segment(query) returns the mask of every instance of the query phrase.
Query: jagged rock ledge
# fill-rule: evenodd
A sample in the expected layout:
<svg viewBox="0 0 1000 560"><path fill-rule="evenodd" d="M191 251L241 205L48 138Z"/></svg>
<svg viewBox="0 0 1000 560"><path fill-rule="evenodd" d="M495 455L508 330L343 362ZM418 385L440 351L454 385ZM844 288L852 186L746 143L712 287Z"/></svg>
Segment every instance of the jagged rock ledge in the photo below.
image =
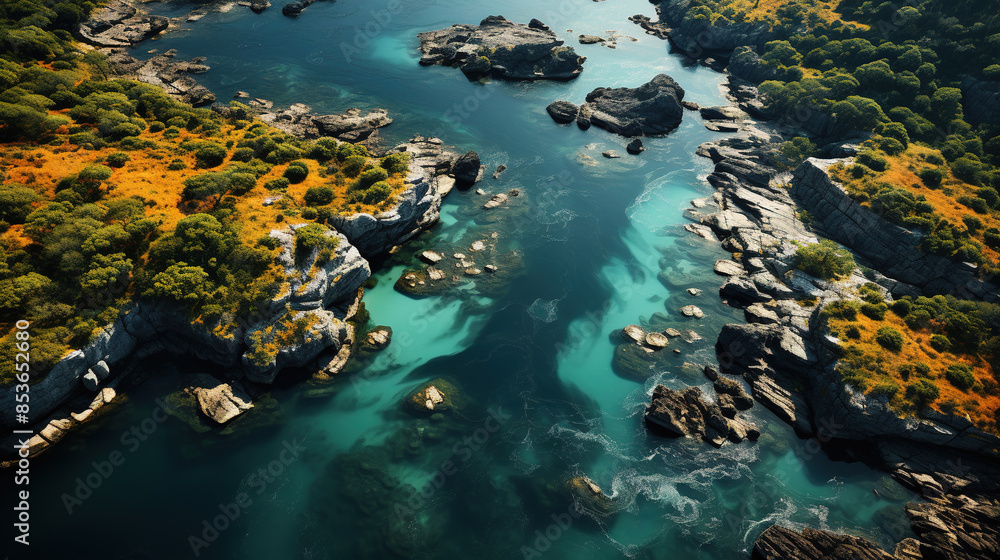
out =
<svg viewBox="0 0 1000 560"><path fill-rule="evenodd" d="M572 47L568 47L545 25L535 18L527 25L513 23L501 16L488 16L477 25L458 24L446 29L418 34L422 56L420 60L421 65L442 65L458 67L471 81L486 77L514 80L569 80L577 77L583 69L584 57L578 56Z"/></svg>

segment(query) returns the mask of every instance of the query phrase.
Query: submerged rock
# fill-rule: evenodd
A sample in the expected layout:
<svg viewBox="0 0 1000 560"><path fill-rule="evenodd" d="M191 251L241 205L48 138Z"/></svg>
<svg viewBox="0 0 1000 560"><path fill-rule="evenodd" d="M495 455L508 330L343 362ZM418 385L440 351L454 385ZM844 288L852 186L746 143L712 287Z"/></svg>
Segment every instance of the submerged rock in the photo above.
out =
<svg viewBox="0 0 1000 560"><path fill-rule="evenodd" d="M364 349L370 351L377 351L386 348L391 342L393 332L391 327L385 326L377 326L369 331L364 340Z"/></svg>
<svg viewBox="0 0 1000 560"><path fill-rule="evenodd" d="M481 21L478 26L462 24L445 29L418 34L422 56L420 61L422 65L446 65L460 68L469 80L477 80L487 76L496 78L516 80L533 80L544 79L567 80L573 79L582 71L585 58L577 55L572 47L564 46L564 41L558 39L555 33L536 20L527 25L513 23L501 16L489 16Z"/></svg>
<svg viewBox="0 0 1000 560"><path fill-rule="evenodd" d="M442 378L437 378L424 385L406 397L404 403L409 411L422 415L430 415L436 413L448 411L456 408L456 403L461 401L458 389L450 382Z"/></svg>
<svg viewBox="0 0 1000 560"><path fill-rule="evenodd" d="M702 318L704 317L704 313L701 309L696 306L692 305L688 305L680 308L680 313L687 317Z"/></svg>

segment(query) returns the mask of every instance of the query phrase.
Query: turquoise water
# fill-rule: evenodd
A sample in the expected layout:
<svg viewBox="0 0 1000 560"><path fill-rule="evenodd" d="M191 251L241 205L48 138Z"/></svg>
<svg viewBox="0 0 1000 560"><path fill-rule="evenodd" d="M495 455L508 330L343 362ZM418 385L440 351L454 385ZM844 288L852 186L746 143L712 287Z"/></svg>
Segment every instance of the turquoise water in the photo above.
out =
<svg viewBox="0 0 1000 560"><path fill-rule="evenodd" d="M296 558L746 558L756 536L771 523L805 524L868 536L888 547L908 535L901 505L911 496L885 476L860 465L833 462L760 406L748 412L764 433L760 441L714 449L699 441L656 439L643 428L642 412L654 385L710 387L697 366L714 361L714 338L723 324L743 319L714 295L721 281L710 268L726 252L681 230L689 200L712 194L702 179L711 164L693 154L697 145L714 137L691 112L670 137L649 140L643 155L605 161L602 150L624 151L625 140L601 131L554 125L543 108L556 98L579 102L596 86L637 86L663 71L681 83L689 99L703 105L724 104L721 75L669 55L666 42L644 35L626 17L654 11L642 0L546 3L517 0L492 7L473 2L405 2L348 61L343 52L387 4L340 0L312 5L297 21L281 17L279 4L258 17L243 8L206 17L145 47L178 50L181 57L207 56L213 70L199 78L224 100L239 90L283 104L305 102L321 113L382 106L396 119L382 134L386 145L428 133L464 150L476 149L489 167L508 165L502 177L479 185L492 192L519 187L518 205L488 218L479 210L483 197L455 190L445 201L441 223L380 266L377 286L364 296L373 323L393 327L391 347L336 380L332 393L317 397L305 385L289 380L270 391L279 419L266 427L230 436L196 434L174 418L157 423L156 399L178 389L182 374L211 370L212 366L162 357L140 364L137 374L146 380L113 415L62 443L34 464L32 558L189 558L291 559ZM571 83L469 83L456 69L418 67L415 33L478 20L498 12L516 22L538 17L562 35L624 33L615 50L597 45L573 45L588 59L583 74ZM391 286L422 249L465 245L496 232L501 250L519 252L522 262L504 286L472 286L420 300L402 295ZM616 329L650 320L697 331L703 341L671 344L683 352L667 355L647 381L613 370ZM457 412L437 421L406 414L400 402L421 384L442 377L457 386L463 400ZM588 475L612 499L605 505L588 502L582 514L573 508L567 480ZM692 274L706 293L696 298L657 279L663 271L669 279ZM64 501L89 474L101 484L67 512ZM705 310L704 320L685 320L675 310L693 302ZM101 463L117 450L126 459L106 477ZM216 538L204 526L235 507ZM151 426L137 446L122 433ZM170 6L152 6L171 16L183 12Z"/></svg>

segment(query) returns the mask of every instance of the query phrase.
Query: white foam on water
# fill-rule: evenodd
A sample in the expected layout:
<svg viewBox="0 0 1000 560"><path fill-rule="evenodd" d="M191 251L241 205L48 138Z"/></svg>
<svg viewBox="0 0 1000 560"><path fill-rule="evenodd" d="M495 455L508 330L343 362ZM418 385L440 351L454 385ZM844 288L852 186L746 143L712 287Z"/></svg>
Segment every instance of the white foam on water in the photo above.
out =
<svg viewBox="0 0 1000 560"><path fill-rule="evenodd" d="M562 299L544 300L538 298L527 308L527 312L533 319L548 324L558 320L558 302Z"/></svg>

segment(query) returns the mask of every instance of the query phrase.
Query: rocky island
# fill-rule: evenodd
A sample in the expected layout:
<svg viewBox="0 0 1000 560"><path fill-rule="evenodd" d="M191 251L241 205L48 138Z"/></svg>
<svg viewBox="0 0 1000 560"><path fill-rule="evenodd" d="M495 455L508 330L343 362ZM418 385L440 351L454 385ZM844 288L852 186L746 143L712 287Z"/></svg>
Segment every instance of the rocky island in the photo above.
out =
<svg viewBox="0 0 1000 560"><path fill-rule="evenodd" d="M581 128L587 128L591 125L628 137L665 135L679 126L683 113L684 90L669 76L660 74L647 83L635 88L598 88L586 95L586 102L579 106L566 101L555 101L547 107L547 112L558 124L576 121Z"/></svg>
<svg viewBox="0 0 1000 560"><path fill-rule="evenodd" d="M487 77L512 80L572 80L582 72L585 58L577 55L573 48L565 45L550 28L536 19L526 25L514 23L500 16L489 16L481 21L479 25L455 25L448 29L419 33L421 57L420 65L441 65L457 67L472 81Z"/></svg>

